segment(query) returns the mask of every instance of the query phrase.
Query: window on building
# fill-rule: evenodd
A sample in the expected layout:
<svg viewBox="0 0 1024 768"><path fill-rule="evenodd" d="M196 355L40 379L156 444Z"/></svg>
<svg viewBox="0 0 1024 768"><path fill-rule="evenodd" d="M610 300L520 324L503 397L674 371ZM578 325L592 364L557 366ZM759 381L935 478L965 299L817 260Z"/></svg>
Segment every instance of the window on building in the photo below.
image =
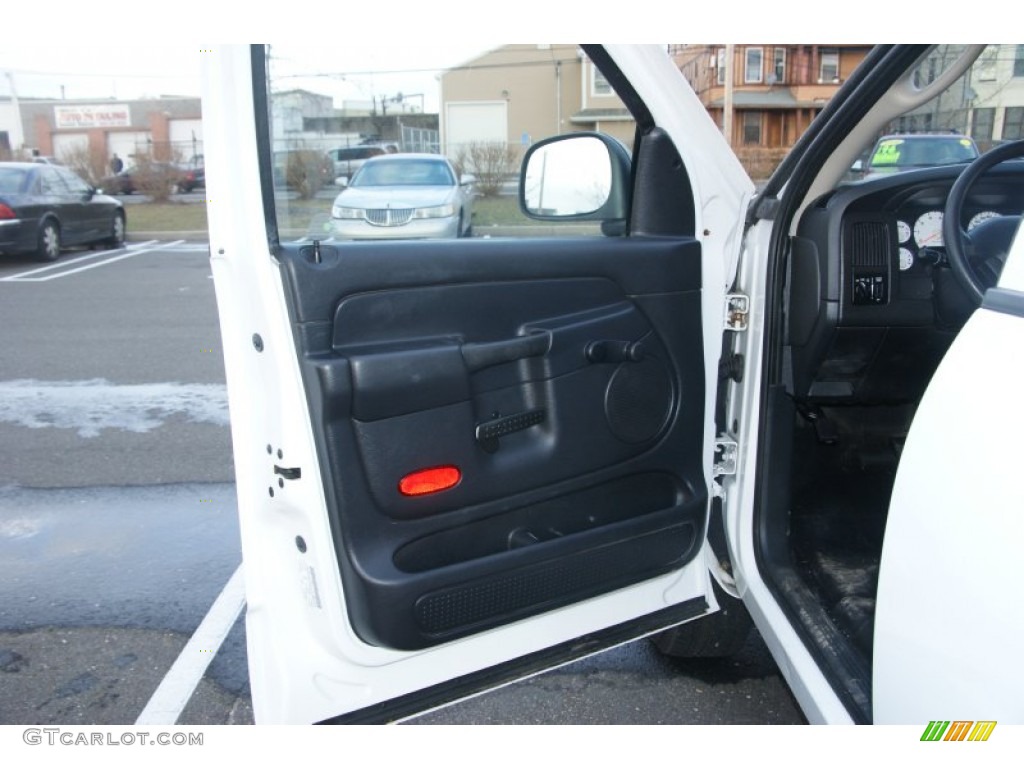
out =
<svg viewBox="0 0 1024 768"><path fill-rule="evenodd" d="M716 67L717 71L716 76L716 81L718 85L724 85L725 81L725 49L718 49L716 57Z"/></svg>
<svg viewBox="0 0 1024 768"><path fill-rule="evenodd" d="M591 65L592 79L592 95L597 96L610 96L613 92L611 87L608 81L595 65Z"/></svg>
<svg viewBox="0 0 1024 768"><path fill-rule="evenodd" d="M1004 114L1004 118L1001 138L1005 140L1015 140L1024 138L1024 107L1006 107Z"/></svg>
<svg viewBox="0 0 1024 768"><path fill-rule="evenodd" d="M772 71L775 83L782 83L786 82L786 49L775 47L773 54L773 62Z"/></svg>
<svg viewBox="0 0 1024 768"><path fill-rule="evenodd" d="M1013 77L1024 77L1024 45L1020 44L1016 45L1013 69Z"/></svg>
<svg viewBox="0 0 1024 768"><path fill-rule="evenodd" d="M976 142L991 142L993 135L995 108L980 108L974 110L973 114L972 129L972 135Z"/></svg>
<svg viewBox="0 0 1024 768"><path fill-rule="evenodd" d="M761 112L751 111L747 111L743 113L743 145L761 145L761 134L762 116Z"/></svg>
<svg viewBox="0 0 1024 768"><path fill-rule="evenodd" d="M745 52L745 72L744 81L747 83L759 83L763 81L763 48L747 48Z"/></svg>
<svg viewBox="0 0 1024 768"><path fill-rule="evenodd" d="M836 81L839 77L839 53L837 49L820 49L819 81L824 83Z"/></svg>
<svg viewBox="0 0 1024 768"><path fill-rule="evenodd" d="M988 46L979 58L977 69L977 76L979 81L991 81L996 79L996 66L998 50L997 46Z"/></svg>

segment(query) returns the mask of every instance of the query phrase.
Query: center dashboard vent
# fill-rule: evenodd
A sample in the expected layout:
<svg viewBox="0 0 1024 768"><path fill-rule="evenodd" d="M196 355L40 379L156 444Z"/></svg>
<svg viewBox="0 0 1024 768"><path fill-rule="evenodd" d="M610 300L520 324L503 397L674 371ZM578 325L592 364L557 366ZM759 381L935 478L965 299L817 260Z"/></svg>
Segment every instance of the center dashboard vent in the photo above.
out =
<svg viewBox="0 0 1024 768"><path fill-rule="evenodd" d="M887 269L889 263L890 241L886 224L881 221L864 221L851 224L848 231L848 252L851 258L851 265L856 268L861 267Z"/></svg>

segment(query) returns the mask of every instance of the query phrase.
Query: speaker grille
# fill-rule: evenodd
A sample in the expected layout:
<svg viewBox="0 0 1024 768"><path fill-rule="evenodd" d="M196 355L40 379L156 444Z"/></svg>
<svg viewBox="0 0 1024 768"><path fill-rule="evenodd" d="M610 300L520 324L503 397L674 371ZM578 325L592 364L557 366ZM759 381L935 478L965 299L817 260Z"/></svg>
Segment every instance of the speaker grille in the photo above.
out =
<svg viewBox="0 0 1024 768"><path fill-rule="evenodd" d="M673 389L668 371L662 362L653 358L646 358L638 363L622 363L610 378L605 397L605 413L608 426L615 437L626 443L641 443L653 439L665 426L671 413Z"/></svg>

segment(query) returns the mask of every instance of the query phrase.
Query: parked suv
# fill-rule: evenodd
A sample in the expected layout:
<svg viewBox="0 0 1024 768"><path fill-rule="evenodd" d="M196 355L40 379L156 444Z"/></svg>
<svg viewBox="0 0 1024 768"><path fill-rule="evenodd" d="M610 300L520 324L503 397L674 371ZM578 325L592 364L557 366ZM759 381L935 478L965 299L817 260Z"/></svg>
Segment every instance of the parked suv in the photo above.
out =
<svg viewBox="0 0 1024 768"><path fill-rule="evenodd" d="M869 155L863 169L867 176L900 172L913 169L972 162L980 153L973 139L959 134L899 134L884 136L878 140Z"/></svg>
<svg viewBox="0 0 1024 768"><path fill-rule="evenodd" d="M369 158L387 154L387 150L380 146L362 146L336 148L328 151L328 155L334 164L334 177L345 177L350 178Z"/></svg>

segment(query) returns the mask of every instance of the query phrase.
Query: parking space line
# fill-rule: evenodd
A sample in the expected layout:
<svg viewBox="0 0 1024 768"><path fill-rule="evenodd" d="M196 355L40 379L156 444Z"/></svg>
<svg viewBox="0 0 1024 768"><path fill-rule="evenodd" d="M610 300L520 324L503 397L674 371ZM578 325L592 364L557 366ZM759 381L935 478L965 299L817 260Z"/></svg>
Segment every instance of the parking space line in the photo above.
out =
<svg viewBox="0 0 1024 768"><path fill-rule="evenodd" d="M136 721L136 725L174 725L189 701L211 662L233 626L245 604L245 595L243 565L240 564L153 694Z"/></svg>
<svg viewBox="0 0 1024 768"><path fill-rule="evenodd" d="M40 277L24 277L18 274L4 279L5 281L18 282L42 282L64 277L146 253L152 252L184 243L183 239L166 244L158 243L149 247L137 248L117 256L51 275Z"/></svg>
<svg viewBox="0 0 1024 768"><path fill-rule="evenodd" d="M100 258L108 254L119 252L126 249L140 248L156 244L160 241L152 240L141 243L129 245L122 248L113 249L90 253L86 255L73 259L59 261L48 265L5 277L0 279L0 281L17 281L27 276L50 270L62 268L69 265L92 259Z"/></svg>

